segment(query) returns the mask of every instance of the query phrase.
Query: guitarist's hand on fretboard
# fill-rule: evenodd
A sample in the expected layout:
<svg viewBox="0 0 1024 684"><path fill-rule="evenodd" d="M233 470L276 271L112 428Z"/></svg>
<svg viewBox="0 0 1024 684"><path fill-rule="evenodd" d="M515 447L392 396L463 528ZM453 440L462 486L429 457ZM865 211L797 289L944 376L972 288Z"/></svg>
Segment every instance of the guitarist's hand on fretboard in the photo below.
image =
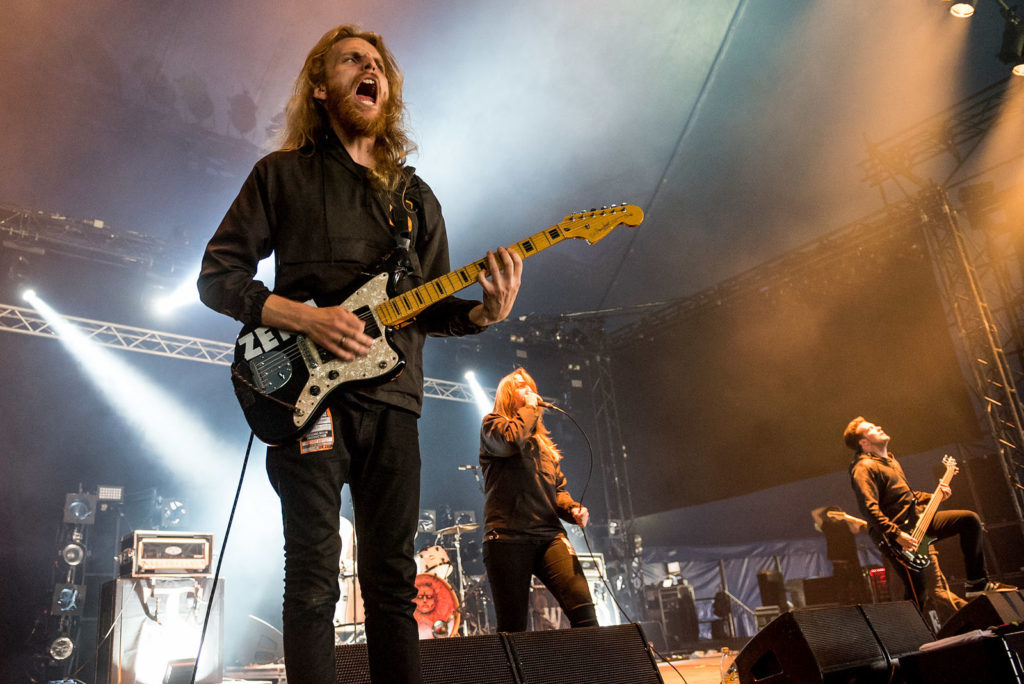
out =
<svg viewBox="0 0 1024 684"><path fill-rule="evenodd" d="M942 501L949 499L951 495L951 488L949 484L939 482L938 488L942 495Z"/></svg>

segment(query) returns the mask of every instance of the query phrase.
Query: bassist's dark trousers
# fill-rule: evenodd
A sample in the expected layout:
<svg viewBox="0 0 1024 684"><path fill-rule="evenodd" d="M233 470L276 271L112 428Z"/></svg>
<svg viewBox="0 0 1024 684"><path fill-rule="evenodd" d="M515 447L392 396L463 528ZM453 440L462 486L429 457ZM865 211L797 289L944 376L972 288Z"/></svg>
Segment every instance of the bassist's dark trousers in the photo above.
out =
<svg viewBox="0 0 1024 684"><path fill-rule="evenodd" d="M968 510L939 510L935 515L926 533L939 540L958 535L968 581L986 577L986 573L983 552L983 531L982 524L977 514ZM904 598L915 602L919 609L925 610L925 604L931 599L941 599L946 597L936 595L948 590L945 580L935 564L920 571L914 571L886 558L887 575L897 577L904 588ZM891 598L896 598L895 592L890 590Z"/></svg>

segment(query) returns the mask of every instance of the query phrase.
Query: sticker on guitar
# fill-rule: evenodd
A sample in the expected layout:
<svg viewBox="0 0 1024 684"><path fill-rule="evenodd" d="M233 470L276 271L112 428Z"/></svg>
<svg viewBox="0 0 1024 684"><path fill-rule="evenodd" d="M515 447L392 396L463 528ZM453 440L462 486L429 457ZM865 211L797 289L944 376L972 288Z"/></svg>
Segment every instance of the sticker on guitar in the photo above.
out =
<svg viewBox="0 0 1024 684"><path fill-rule="evenodd" d="M486 261L479 260L402 293L391 292L392 279L388 267L363 283L340 303L364 321L364 332L374 340L367 355L350 361L337 359L303 335L264 326L245 326L237 337L231 373L236 395L248 423L257 437L268 444L279 444L299 437L324 410L326 397L339 388L382 383L397 376L406 363L391 343L392 332L435 303L477 282L477 276L486 269ZM643 211L635 205L612 206L568 215L561 222L507 247L525 259L567 239L582 239L593 245L619 225L638 226L643 222Z"/></svg>

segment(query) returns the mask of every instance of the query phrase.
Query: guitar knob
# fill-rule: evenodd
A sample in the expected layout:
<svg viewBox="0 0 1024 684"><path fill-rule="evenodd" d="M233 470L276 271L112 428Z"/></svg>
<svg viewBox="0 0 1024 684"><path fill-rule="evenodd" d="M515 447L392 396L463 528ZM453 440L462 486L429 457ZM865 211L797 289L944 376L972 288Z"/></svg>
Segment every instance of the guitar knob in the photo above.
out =
<svg viewBox="0 0 1024 684"><path fill-rule="evenodd" d="M387 363L385 361L382 361L378 362L378 368L382 370L383 370L387 367Z"/></svg>
<svg viewBox="0 0 1024 684"><path fill-rule="evenodd" d="M335 380L339 377L340 373L336 370L331 370L328 374L328 378L331 380Z"/></svg>
<svg viewBox="0 0 1024 684"><path fill-rule="evenodd" d="M310 387L310 394L313 396L317 396L321 393L321 389L319 386L313 385L315 386Z"/></svg>

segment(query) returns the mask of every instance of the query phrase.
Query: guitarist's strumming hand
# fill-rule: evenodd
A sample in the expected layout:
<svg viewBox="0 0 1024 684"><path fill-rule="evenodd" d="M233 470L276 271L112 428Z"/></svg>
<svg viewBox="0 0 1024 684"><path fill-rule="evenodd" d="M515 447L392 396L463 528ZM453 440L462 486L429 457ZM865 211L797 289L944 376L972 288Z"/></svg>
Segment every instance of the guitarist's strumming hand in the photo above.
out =
<svg viewBox="0 0 1024 684"><path fill-rule="evenodd" d="M905 532L901 532L896 541L904 550L911 551L916 551L920 544L913 536Z"/></svg>
<svg viewBox="0 0 1024 684"><path fill-rule="evenodd" d="M488 251L486 259L487 269L479 273L477 280L483 291L483 302L469 312L469 319L477 325L487 326L505 319L511 311L521 284L522 260L519 254L500 246L496 252ZM497 258L501 260L500 266Z"/></svg>
<svg viewBox="0 0 1024 684"><path fill-rule="evenodd" d="M262 312L262 321L264 325L305 334L314 342L338 358L347 361L367 355L374 340L364 333L364 322L343 306L317 307L287 299L272 293L265 302Z"/></svg>

